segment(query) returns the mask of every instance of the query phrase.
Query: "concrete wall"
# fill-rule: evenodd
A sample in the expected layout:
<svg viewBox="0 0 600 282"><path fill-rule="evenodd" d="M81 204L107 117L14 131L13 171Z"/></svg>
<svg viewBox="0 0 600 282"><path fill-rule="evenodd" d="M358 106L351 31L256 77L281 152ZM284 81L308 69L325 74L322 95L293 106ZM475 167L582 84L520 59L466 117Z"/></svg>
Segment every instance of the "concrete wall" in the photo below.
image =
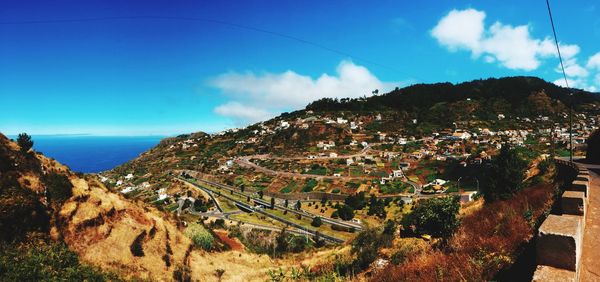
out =
<svg viewBox="0 0 600 282"><path fill-rule="evenodd" d="M587 213L587 206L588 202L587 197L589 190L589 173L586 168L580 166L574 163L557 159L556 164L563 169L570 170L575 177L570 185L566 185L566 188L559 200L561 209L560 213L549 215L539 228L537 236L536 247L536 258L538 266L534 274L533 281L578 281L583 238L585 226L585 217Z"/></svg>

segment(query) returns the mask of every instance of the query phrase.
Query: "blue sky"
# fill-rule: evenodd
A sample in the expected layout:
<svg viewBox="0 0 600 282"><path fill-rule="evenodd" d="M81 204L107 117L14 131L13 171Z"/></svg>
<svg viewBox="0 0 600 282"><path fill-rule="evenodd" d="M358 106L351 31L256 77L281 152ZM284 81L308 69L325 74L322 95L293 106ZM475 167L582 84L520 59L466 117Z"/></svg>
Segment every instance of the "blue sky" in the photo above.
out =
<svg viewBox="0 0 600 282"><path fill-rule="evenodd" d="M0 1L0 131L7 134L22 132L37 134L89 133L99 135L167 135L197 131L213 132L250 123L302 107L311 101L323 97L355 97L370 94L374 88L384 90L417 82L459 82L481 78L520 75L539 76L551 82L562 78L557 71L558 60L550 40L551 31L544 1L278 1ZM569 80L576 87L597 91L600 87L600 7L595 0L551 1L559 39L565 51ZM142 16L208 19L231 24L222 24L210 21L147 18L54 22L47 21ZM331 51L289 38L293 37L335 50Z"/></svg>

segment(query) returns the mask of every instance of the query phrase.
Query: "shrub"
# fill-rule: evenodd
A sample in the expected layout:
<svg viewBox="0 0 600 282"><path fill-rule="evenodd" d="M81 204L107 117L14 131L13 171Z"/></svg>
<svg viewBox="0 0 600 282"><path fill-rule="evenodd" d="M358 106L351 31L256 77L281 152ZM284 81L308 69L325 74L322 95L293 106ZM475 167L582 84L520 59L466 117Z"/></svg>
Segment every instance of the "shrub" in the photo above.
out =
<svg viewBox="0 0 600 282"><path fill-rule="evenodd" d="M315 216L317 217L314 217L311 223L312 226L316 227L320 227L322 225L322 221L320 217L319 216Z"/></svg>
<svg viewBox="0 0 600 282"><path fill-rule="evenodd" d="M193 223L186 228L184 233L191 239L195 246L205 250L212 250L215 244L215 240L212 234L203 226L199 224Z"/></svg>
<svg viewBox="0 0 600 282"><path fill-rule="evenodd" d="M587 146L586 158L589 162L594 163L600 164L600 129L598 129L592 133L589 137L587 141Z"/></svg>
<svg viewBox="0 0 600 282"><path fill-rule="evenodd" d="M447 238L451 236L459 225L461 221L457 218L460 207L459 197L444 197L440 198L435 198L419 201L413 211L405 216L402 221L405 230L412 230L418 234L427 234L438 237Z"/></svg>
<svg viewBox="0 0 600 282"><path fill-rule="evenodd" d="M33 241L16 244L8 244L0 243L0 281L121 281L116 275L109 273L104 273L97 269L80 263L77 255L68 249L64 243L55 243L42 239L37 239Z"/></svg>
<svg viewBox="0 0 600 282"><path fill-rule="evenodd" d="M62 204L69 198L72 196L72 189L73 187L67 176L53 172L51 172L46 176L44 180L46 186L47 196L50 202Z"/></svg>

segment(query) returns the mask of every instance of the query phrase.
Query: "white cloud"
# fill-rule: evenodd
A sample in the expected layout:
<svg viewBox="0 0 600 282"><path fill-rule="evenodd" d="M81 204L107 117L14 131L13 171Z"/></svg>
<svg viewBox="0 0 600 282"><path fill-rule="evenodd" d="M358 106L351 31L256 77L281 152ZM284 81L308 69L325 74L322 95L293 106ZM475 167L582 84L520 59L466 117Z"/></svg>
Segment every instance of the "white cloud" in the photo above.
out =
<svg viewBox="0 0 600 282"><path fill-rule="evenodd" d="M236 102L230 102L217 106L213 111L219 115L231 117L237 123L243 123L247 121L251 122L255 122L270 118L273 115L267 111L261 109L246 105Z"/></svg>
<svg viewBox="0 0 600 282"><path fill-rule="evenodd" d="M577 63L575 59L570 59L563 62L565 68L565 72L567 76L572 77L587 77L589 74L588 70ZM560 68L560 64L559 64L556 69L557 72L563 72Z"/></svg>
<svg viewBox="0 0 600 282"><path fill-rule="evenodd" d="M480 45L484 30L484 25L485 13L474 9L469 9L465 10L453 10L438 22L431 32L432 36L436 38L441 44L447 47L452 51L459 49L465 49L470 50L475 54L479 54L480 49Z"/></svg>
<svg viewBox="0 0 600 282"><path fill-rule="evenodd" d="M588 60L586 67L590 69L596 69L600 70L600 52L598 52L590 57Z"/></svg>
<svg viewBox="0 0 600 282"><path fill-rule="evenodd" d="M473 9L453 10L443 17L431 31L431 35L442 45L446 47L451 51L462 49L470 51L475 59L483 55L486 62L497 62L503 66L512 69L529 71L537 69L540 65L543 58L556 57L556 52L551 38L537 39L532 37L528 25L514 26L496 22L487 29L484 21L486 16L485 12ZM579 51L579 47L575 45L562 45L564 58L574 57Z"/></svg>
<svg viewBox="0 0 600 282"><path fill-rule="evenodd" d="M284 111L303 108L310 102L326 97L333 98L353 98L371 95L371 91L378 89L382 92L393 89L393 84L382 82L366 68L355 64L350 61L341 61L336 70L336 75L321 74L316 80L309 76L299 74L291 70L281 73L271 73L257 74L252 72L240 73L233 72L222 74L210 80L208 84L220 90L222 94L231 98L230 102L215 108L215 112L221 115L231 117L242 123L256 122Z"/></svg>
<svg viewBox="0 0 600 282"><path fill-rule="evenodd" d="M474 59L482 58L485 63L496 63L504 67L515 70L530 71L538 69L544 61L551 58L555 60L558 56L554 40L549 36L542 38L534 38L530 32L530 25L520 25L514 26L497 21L488 27L485 23L486 13L475 9L455 10L451 11L439 20L435 27L431 31L431 36L437 40L439 44L445 47L452 52L463 50L469 51ZM577 62L577 56L580 52L580 46L573 44L559 43L566 74L569 82L569 86L594 91L600 88L600 73L594 71L600 71L600 52L590 57L584 67ZM564 79L557 79L554 84L565 86ZM562 74L560 63L555 71Z"/></svg>

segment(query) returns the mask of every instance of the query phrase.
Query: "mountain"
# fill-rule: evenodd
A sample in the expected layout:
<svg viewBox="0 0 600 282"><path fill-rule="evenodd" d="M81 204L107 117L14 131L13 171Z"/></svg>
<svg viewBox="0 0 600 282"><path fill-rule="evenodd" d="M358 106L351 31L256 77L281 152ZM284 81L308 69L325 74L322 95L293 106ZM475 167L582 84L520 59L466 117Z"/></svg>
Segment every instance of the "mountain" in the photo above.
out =
<svg viewBox="0 0 600 282"><path fill-rule="evenodd" d="M275 118L239 129L229 130L217 134L193 133L167 139L137 158L114 169L109 173L118 174L129 173L133 171L148 173L139 181L163 179L168 169L185 168L207 172L218 168L226 159L242 155L269 154L283 155L299 153L319 141L326 140L347 143L352 139L362 138L367 141L377 141L375 135L383 133L408 137L420 137L459 126L488 128L499 130L528 125L524 118L532 119L541 115L550 117L557 122L564 122L571 103L576 112L598 113L600 106L600 94L560 87L536 77L507 77L472 81L457 84L443 83L413 85L376 96L352 99L335 99L327 98L312 102L305 109L283 114ZM352 130L346 126L338 126L335 121L336 117L351 118L363 123L361 130ZM331 123L310 121L316 117L333 119ZM373 116L380 114L383 118L375 123ZM503 121L498 121L499 115L508 117ZM189 146L182 143L190 141Z"/></svg>

